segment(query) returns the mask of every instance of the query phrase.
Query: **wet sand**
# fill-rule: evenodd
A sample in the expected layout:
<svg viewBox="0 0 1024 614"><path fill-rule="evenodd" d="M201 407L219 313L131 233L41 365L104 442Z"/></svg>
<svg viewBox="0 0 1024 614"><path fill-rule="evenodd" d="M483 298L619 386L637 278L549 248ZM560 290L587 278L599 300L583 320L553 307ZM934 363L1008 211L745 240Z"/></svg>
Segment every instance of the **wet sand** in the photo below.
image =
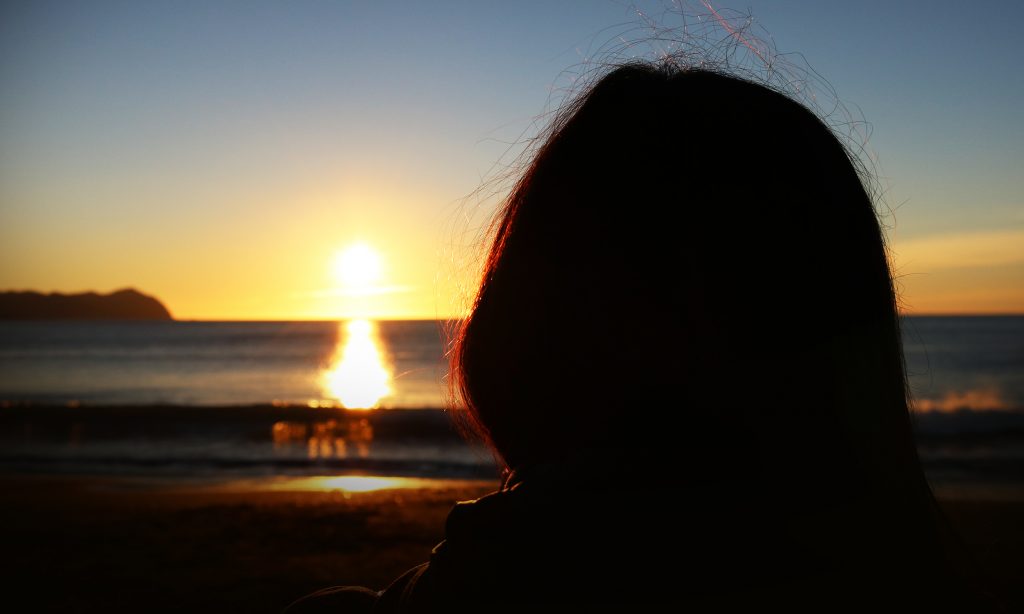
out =
<svg viewBox="0 0 1024 614"><path fill-rule="evenodd" d="M495 482L476 481L418 482L413 487L360 492L288 490L283 482L250 481L229 486L166 482L160 484L128 478L0 475L0 534L6 611L129 612L277 612L295 598L316 589L342 583L381 588L408 568L426 560L432 547L442 539L444 518L455 501L475 498L497 487ZM1024 499L1011 491L946 488L938 490L945 511L975 556L979 572L1014 612L1024 606ZM348 484L356 488L373 487L374 483Z"/></svg>
<svg viewBox="0 0 1024 614"><path fill-rule="evenodd" d="M407 569L426 560L431 550L442 538L445 517L454 502L478 497L496 488L496 483L455 482L449 486L350 493L239 489L224 490L207 486L165 484L158 488L132 479L7 476L0 479L0 543L4 543L3 572L6 599L20 605L3 611L127 612L277 612L297 597L325 586L345 583L381 588Z"/></svg>

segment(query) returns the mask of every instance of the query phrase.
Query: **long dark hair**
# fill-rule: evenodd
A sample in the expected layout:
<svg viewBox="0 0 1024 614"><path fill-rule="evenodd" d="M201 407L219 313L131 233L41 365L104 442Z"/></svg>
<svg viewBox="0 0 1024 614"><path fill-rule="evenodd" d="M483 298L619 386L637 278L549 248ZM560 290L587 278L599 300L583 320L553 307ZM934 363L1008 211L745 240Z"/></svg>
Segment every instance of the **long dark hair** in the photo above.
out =
<svg viewBox="0 0 1024 614"><path fill-rule="evenodd" d="M856 158L813 112L780 92L726 74L638 62L616 68L564 108L504 204L471 314L461 325L452 356L452 377L472 426L511 469L577 463L651 474L683 483L741 484L770 493L796 514L808 508L852 510L871 528L873 543L905 542L914 562L942 560L936 508L913 444L896 301L883 233Z"/></svg>

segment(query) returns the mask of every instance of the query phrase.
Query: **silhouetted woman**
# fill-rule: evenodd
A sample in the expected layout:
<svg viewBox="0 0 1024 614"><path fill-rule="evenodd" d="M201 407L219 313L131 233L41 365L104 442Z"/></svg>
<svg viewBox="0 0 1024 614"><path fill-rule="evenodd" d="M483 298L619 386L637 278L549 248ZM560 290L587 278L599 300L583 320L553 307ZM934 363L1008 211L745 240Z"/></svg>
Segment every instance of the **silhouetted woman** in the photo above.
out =
<svg viewBox="0 0 1024 614"><path fill-rule="evenodd" d="M451 367L469 425L491 446L508 471L502 491L456 507L429 562L398 579L376 602L376 611L395 612L556 605L583 611L602 605L671 603L716 608L775 606L825 611L910 606L917 610L977 608L950 560L940 517L913 444L894 290L882 232L855 158L814 113L785 95L729 75L643 63L617 67L564 109L504 205L473 310L459 332Z"/></svg>

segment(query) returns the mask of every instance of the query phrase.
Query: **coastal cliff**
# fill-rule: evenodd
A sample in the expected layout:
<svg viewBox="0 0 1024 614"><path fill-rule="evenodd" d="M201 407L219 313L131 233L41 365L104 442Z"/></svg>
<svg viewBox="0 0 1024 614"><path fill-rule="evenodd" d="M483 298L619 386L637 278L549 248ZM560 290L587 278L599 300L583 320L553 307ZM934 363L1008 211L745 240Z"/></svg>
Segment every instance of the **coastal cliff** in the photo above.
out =
<svg viewBox="0 0 1024 614"><path fill-rule="evenodd" d="M31 291L12 291L0 292L0 320L173 320L172 316L166 307L157 299L129 288L106 294L91 292L72 294L51 293L47 294Z"/></svg>

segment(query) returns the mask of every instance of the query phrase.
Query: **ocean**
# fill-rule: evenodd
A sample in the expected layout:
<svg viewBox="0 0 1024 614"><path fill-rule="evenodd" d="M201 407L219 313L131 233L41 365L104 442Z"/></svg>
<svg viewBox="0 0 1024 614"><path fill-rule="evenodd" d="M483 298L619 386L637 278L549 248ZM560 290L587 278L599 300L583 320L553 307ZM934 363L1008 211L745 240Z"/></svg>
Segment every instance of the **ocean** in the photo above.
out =
<svg viewBox="0 0 1024 614"><path fill-rule="evenodd" d="M436 321L355 321L339 322L0 322L0 470L18 471L192 475L254 475L391 474L430 477L474 477L494 475L494 463L486 452L467 444L456 434L444 412L447 373L445 323ZM931 475L944 479L988 479L1024 483L1024 316L977 317L907 317L904 321L905 353L922 456Z"/></svg>
<svg viewBox="0 0 1024 614"><path fill-rule="evenodd" d="M286 404L342 404L332 374L337 372L346 350L365 353L354 357L364 369L385 368L388 389L373 404L388 407L441 407L443 403L443 378L447 372L442 334L444 323L435 321L340 322L160 322L0 322L0 402L41 404L222 406L271 403ZM356 370L353 375L362 378L373 374Z"/></svg>

